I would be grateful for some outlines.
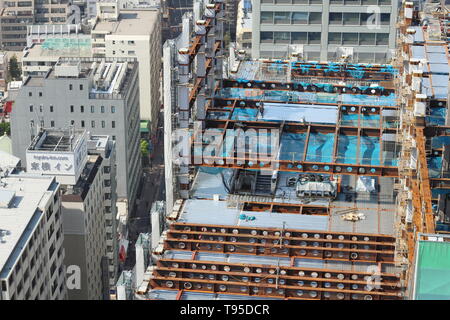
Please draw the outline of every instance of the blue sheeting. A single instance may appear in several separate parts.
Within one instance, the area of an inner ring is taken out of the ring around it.
[[[441,174],[442,168],[442,157],[436,157],[432,156],[432,157],[427,158],[427,163],[429,171],[429,177],[432,178],[439,178]]]
[[[250,109],[236,108],[233,113],[232,117],[231,118],[232,120],[251,121],[256,121],[257,113],[258,115],[258,110],[256,109]]]
[[[311,133],[309,137],[306,161],[324,162],[328,163],[332,162],[333,147],[334,141],[334,133],[322,134],[324,133]]]
[[[381,96],[365,95],[343,94],[341,95],[343,104],[349,104],[364,105],[371,106],[369,105],[380,106],[396,106],[396,95],[392,93],[388,96]]]
[[[360,164],[380,165],[380,141],[379,137],[361,136],[360,143]]]
[[[337,156],[336,163],[351,164],[356,164],[356,152],[358,136],[350,136],[341,134],[339,137],[337,149]]]
[[[283,133],[281,140],[281,147],[280,158],[281,160],[298,161],[302,161],[303,159],[305,141],[306,137],[306,133]]]

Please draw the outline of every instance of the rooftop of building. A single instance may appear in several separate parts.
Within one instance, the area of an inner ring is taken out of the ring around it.
[[[43,214],[43,210],[52,199],[51,196],[58,186],[53,177],[38,176],[21,173],[0,178],[0,207],[1,229],[2,234],[0,242],[0,278],[6,278],[14,266],[38,224]]]
[[[66,130],[46,129],[39,132],[33,140],[31,144],[28,148],[29,151],[59,152],[73,152],[78,146],[85,134],[85,130]]]
[[[121,9],[118,21],[113,21],[99,20],[93,28],[92,33],[102,33],[118,35],[149,35],[153,32],[155,25],[159,23],[159,13],[155,10],[131,10],[127,9],[122,11]]]
[[[23,87],[44,87],[46,80],[71,79],[91,79],[92,83],[90,90],[90,98],[118,99],[122,99],[124,93],[128,92],[130,83],[130,79],[133,73],[133,70],[137,69],[137,60],[133,58],[108,58],[66,57],[59,58],[57,63],[44,75],[32,75],[27,77],[23,83]]]
[[[89,35],[82,36],[78,35],[75,37],[60,36],[59,38],[55,37],[44,40],[42,43],[34,43],[31,47],[26,49],[23,56],[23,61],[33,60],[43,60],[51,58],[56,60],[60,57],[92,57],[91,48],[91,40]]]
[[[417,244],[417,255],[415,259],[416,268],[413,282],[414,292],[413,300],[450,300],[450,286],[449,282],[450,276],[450,235],[440,234],[419,234]]]
[[[4,151],[0,150],[0,170],[11,169],[12,169],[18,166],[20,162],[20,158],[16,157],[13,155]]]

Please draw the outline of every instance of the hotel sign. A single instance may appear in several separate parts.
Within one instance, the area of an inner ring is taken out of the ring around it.
[[[47,154],[43,154],[40,152],[35,153],[31,151],[27,151],[27,168],[29,172],[40,173],[54,175],[75,175],[75,165],[74,154],[56,155]]]
[[[76,182],[78,179],[84,167],[87,157],[87,141],[86,134],[83,134],[80,138],[74,150],[72,151],[57,151],[27,150],[26,156],[27,170],[30,173],[36,173],[48,175],[63,176],[74,176]]]

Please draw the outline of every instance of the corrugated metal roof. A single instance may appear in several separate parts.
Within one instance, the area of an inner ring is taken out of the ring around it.
[[[312,216],[296,214],[285,214],[279,213],[257,212],[241,211],[235,208],[228,208],[228,204],[224,201],[204,200],[197,200],[191,199],[186,201],[183,212],[178,220],[180,222],[185,222],[202,224],[235,225],[257,227],[282,228],[284,222],[286,228],[294,229],[317,230],[326,230],[328,226],[328,216]],[[239,219],[240,214],[255,217],[255,220],[249,221]]]
[[[305,122],[321,123],[330,123],[334,124],[337,122],[338,112],[337,106],[304,105],[302,104],[288,104],[268,103],[264,103],[264,112],[262,116],[260,115],[258,120],[269,121],[291,121],[300,122],[303,118]]]

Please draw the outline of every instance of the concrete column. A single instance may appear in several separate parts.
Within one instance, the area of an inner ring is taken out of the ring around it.
[[[320,61],[328,61],[328,32],[330,31],[329,24],[329,18],[330,0],[323,0],[322,9],[322,15],[321,38],[320,57]]]

